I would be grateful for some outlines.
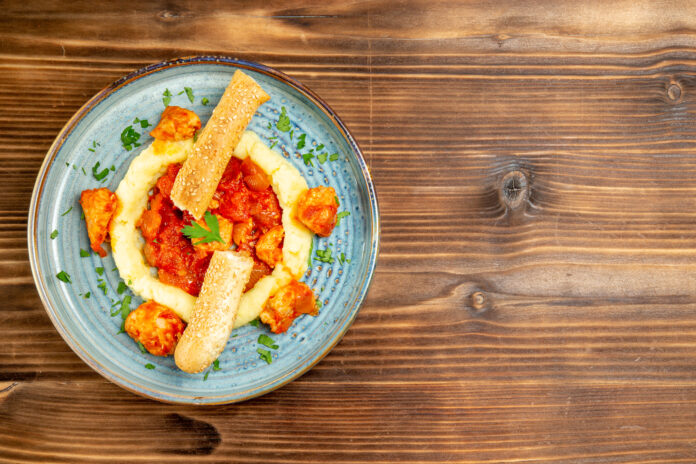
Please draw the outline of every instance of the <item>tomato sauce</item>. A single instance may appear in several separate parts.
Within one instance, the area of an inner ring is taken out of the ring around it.
[[[143,214],[138,223],[145,241],[144,254],[149,264],[157,268],[159,277],[162,282],[178,287],[195,297],[199,294],[212,253],[194,246],[181,230],[195,220],[192,215],[175,207],[170,198],[171,190],[181,164],[172,164],[157,182],[149,198],[149,207]],[[226,168],[209,208],[214,213],[234,222],[233,239],[238,251],[244,252],[254,258],[255,263],[247,289],[251,288],[260,278],[272,272],[272,268],[258,258],[255,248],[260,237],[274,227],[282,224],[282,212],[276,195],[262,170],[249,160],[241,161],[233,156]]]

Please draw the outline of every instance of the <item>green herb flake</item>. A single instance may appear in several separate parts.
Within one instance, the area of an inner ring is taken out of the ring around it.
[[[343,211],[338,213],[337,216],[336,226],[339,226],[342,218],[349,216],[351,213],[347,211]]]
[[[112,172],[116,170],[115,166],[113,165],[109,168]]]
[[[339,157],[338,153],[333,153],[335,154],[331,154],[329,158],[330,161],[335,161],[339,159]]]
[[[307,154],[302,154],[302,157],[305,165],[311,166],[314,167],[312,160],[314,158],[314,154],[310,153],[305,153]]]
[[[85,299],[89,299],[91,295],[91,292],[86,292],[88,293],[84,294],[83,298]]]
[[[96,271],[98,275],[102,276],[104,272],[104,268],[102,267],[96,267],[95,270]]]
[[[194,143],[197,142],[199,134],[199,130],[197,130],[194,132],[193,139]]]
[[[271,145],[270,146],[271,150],[275,145],[277,145],[278,142],[277,141],[273,141]]]
[[[250,325],[254,327],[259,327],[259,319],[255,319],[251,321],[250,320],[249,325]]]
[[[315,302],[317,308],[320,309],[322,308],[323,304],[321,301],[322,300],[317,299]]]
[[[290,138],[291,142],[293,140],[294,130],[291,130],[289,136],[290,134]]]
[[[57,275],[56,273],[56,277],[63,282],[70,284],[72,283],[71,279],[69,274],[68,274],[64,271],[60,271]]]
[[[268,364],[271,364],[273,361],[272,356],[270,351],[259,348],[257,348],[257,352],[260,356],[260,358]]]
[[[103,180],[109,173],[109,169],[107,168],[102,169],[104,170],[99,171],[100,166],[100,162],[97,161],[95,165],[92,168],[92,173],[94,178],[99,181]]]
[[[99,288],[103,291],[104,295],[107,295],[108,289],[107,291],[106,283],[103,282],[99,284],[98,287]]]
[[[127,288],[126,284],[122,281],[120,281],[117,288],[117,292],[119,295],[124,293],[125,292]]]
[[[306,143],[306,134],[301,134],[298,138],[297,145],[297,149],[299,150],[305,147]]]
[[[131,297],[130,295],[126,295],[121,303],[118,313],[119,311],[123,320],[127,318],[131,311],[130,306],[131,301]]]
[[[286,108],[283,106],[281,109],[281,113],[276,124],[277,129],[283,132],[289,132],[291,129],[291,125],[290,120],[286,112]]]
[[[207,379],[210,373],[210,370],[207,370],[203,378],[203,381],[207,381]]]
[[[336,202],[337,206],[340,206],[340,202],[338,197],[336,196],[334,197]]]
[[[58,230],[56,229],[55,229],[51,232],[50,237],[52,240],[56,238],[59,234]]]
[[[62,212],[61,216],[65,216],[66,215],[71,211],[72,211],[73,207],[71,206],[70,208],[63,213]]]
[[[201,104],[205,106],[206,105],[208,105],[209,101],[210,100],[206,97],[203,97],[201,100]]]
[[[327,161],[327,155],[326,153],[322,153],[317,155],[317,159],[321,165],[322,164]]]
[[[85,220],[85,215],[83,210],[81,213],[81,220]]]
[[[87,174],[83,166],[81,169],[81,170],[83,174],[84,175],[86,176]]]
[[[143,344],[139,341],[137,343],[139,348],[141,352],[141,353],[146,354],[147,352],[147,351]]]
[[[150,124],[148,120],[140,120],[139,122],[142,129],[153,126]]]
[[[316,149],[318,151],[322,150],[324,148],[324,144],[321,144],[317,146]]]
[[[184,90],[190,102],[193,103],[194,101],[194,93],[191,87],[184,87]]]
[[[207,210],[204,217],[208,230],[196,222],[192,222],[189,226],[185,226],[181,231],[185,236],[192,240],[192,244],[196,245],[204,243],[210,243],[216,241],[224,244],[225,242],[220,235],[219,224],[217,217],[208,211]],[[198,238],[202,239],[194,243],[193,240]]]
[[[165,107],[168,106],[171,101],[171,97],[172,95],[168,88],[163,92],[163,98],[162,100]]]
[[[144,365],[146,369],[154,370],[155,368],[154,364],[148,363]]]
[[[80,257],[88,257],[90,256],[90,252],[88,250],[80,249],[80,253],[79,251]]]
[[[342,252],[339,256],[339,258],[338,259],[340,264],[343,265],[345,261],[345,254]]]
[[[219,361],[217,358],[213,363],[213,371],[217,371],[221,370],[220,366],[219,365]]]
[[[272,124],[273,123],[269,122],[268,123],[267,129],[272,129]],[[67,163],[66,164],[67,166]]]
[[[127,151],[131,150],[133,146],[140,146],[138,145],[134,145],[140,138],[140,134],[134,130],[132,125],[128,125],[122,132],[120,136],[122,144]]]
[[[274,349],[278,349],[279,345],[275,344],[275,341],[270,337],[264,334],[260,334],[257,341],[261,344],[269,348]]]
[[[88,152],[89,151],[94,153],[95,151],[96,150],[92,148],[88,148]]]
[[[332,251],[328,246],[325,250],[321,250],[317,249],[315,253],[316,253],[316,257],[314,259],[318,261],[331,264],[334,262],[334,258],[332,256]]]
[[[311,270],[312,264],[312,255],[314,244],[313,239],[310,244],[310,249],[308,259],[308,265]]]

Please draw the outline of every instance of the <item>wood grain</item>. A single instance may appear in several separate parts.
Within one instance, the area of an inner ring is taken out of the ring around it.
[[[696,463],[696,143],[696,3],[623,0],[613,3],[527,0],[494,2],[411,1],[399,2],[138,2],[4,2],[0,17],[0,201],[0,331],[0,463],[59,462],[390,462]],[[353,327],[333,352],[302,378],[269,395],[239,405],[199,408],[166,405],[139,398],[102,379],[73,354],[54,329],[34,290],[26,250],[26,219],[33,182],[49,145],[64,123],[90,96],[122,75],[154,61],[193,54],[220,54],[258,61],[281,69],[316,91],[338,112],[361,144],[377,187],[382,214],[382,247],[374,283]],[[515,171],[523,183],[505,184]]]

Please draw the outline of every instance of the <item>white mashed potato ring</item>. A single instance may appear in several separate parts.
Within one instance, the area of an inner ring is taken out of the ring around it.
[[[165,172],[169,164],[183,162],[194,145],[192,139],[164,143],[165,149],[155,154],[152,144],[133,159],[126,174],[116,191],[121,206],[112,220],[110,230],[112,253],[121,277],[135,294],[146,300],[153,300],[173,309],[184,321],[188,321],[196,298],[177,287],[160,282],[152,268],[146,263],[142,250],[145,241],[135,224],[147,206],[148,193]],[[235,328],[244,325],[258,317],[269,297],[273,296],[278,289],[294,279],[300,279],[307,269],[312,237],[311,231],[294,219],[292,213],[301,194],[308,189],[307,183],[296,168],[279,154],[266,146],[254,132],[245,131],[234,152],[234,156],[242,160],[249,157],[269,175],[273,189],[283,210],[282,223],[285,233],[283,248],[283,259],[270,274],[259,280],[252,289],[243,294],[235,323]]]

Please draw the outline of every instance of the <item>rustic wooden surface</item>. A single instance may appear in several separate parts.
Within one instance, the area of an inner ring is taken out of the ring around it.
[[[614,2],[534,1],[283,2],[91,2],[13,1],[0,4],[0,296],[0,462],[317,462],[326,463],[393,462],[696,463],[696,6],[695,2],[630,0]],[[382,248],[374,283],[353,327],[331,354],[305,376],[264,397],[236,405],[200,408],[159,404],[124,391],[93,372],[64,344],[47,317],[33,285],[26,250],[26,219],[33,182],[48,146],[64,123],[95,92],[127,72],[163,59],[196,54],[222,54],[271,64],[308,85],[337,110],[361,144],[375,180],[382,211]]]

